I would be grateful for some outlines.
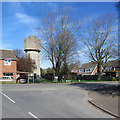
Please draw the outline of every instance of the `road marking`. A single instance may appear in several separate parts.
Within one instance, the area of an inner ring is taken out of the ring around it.
[[[11,99],[11,98],[4,94],[5,93],[0,92],[0,93],[12,102],[15,103],[15,101]]]
[[[37,119],[40,120],[39,118],[30,112],[27,113],[32,116],[32,117]]]

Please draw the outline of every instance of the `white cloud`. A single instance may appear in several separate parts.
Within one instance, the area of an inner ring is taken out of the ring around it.
[[[28,24],[37,23],[38,21],[38,19],[32,16],[30,16],[26,14],[20,13],[16,13],[15,16],[18,21],[18,22]]]

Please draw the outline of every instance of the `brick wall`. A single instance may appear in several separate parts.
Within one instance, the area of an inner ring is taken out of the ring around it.
[[[93,70],[92,75],[96,75],[94,74],[97,73],[97,65]]]
[[[0,77],[3,77],[4,76],[3,73],[13,73],[12,77],[16,80],[17,70],[17,61],[12,61],[11,59],[11,65],[7,66],[9,65],[4,65],[4,60],[0,60]]]
[[[96,75],[94,74],[97,73],[97,66],[96,66],[93,71],[92,74],[92,75]],[[103,69],[101,66],[101,73]]]

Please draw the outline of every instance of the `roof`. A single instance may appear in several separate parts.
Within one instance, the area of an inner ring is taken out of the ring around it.
[[[113,61],[108,61],[108,64],[107,62],[106,67],[120,67],[120,60],[111,60]]]
[[[112,61],[108,61],[108,64],[107,62],[106,67],[120,67],[120,60],[110,60]],[[81,69],[86,68],[95,68],[96,64],[95,62],[91,61],[92,62],[82,64],[81,68],[80,66]]]
[[[0,50],[0,59],[6,59],[17,60],[17,56],[16,58],[15,54],[13,50]]]
[[[82,64],[83,65],[79,68],[94,68],[96,65],[96,63],[92,61],[91,62]]]

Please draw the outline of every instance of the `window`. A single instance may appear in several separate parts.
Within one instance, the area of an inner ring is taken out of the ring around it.
[[[79,69],[79,72],[84,72],[84,69]]]
[[[11,65],[11,60],[4,60],[4,65]]]
[[[5,76],[11,76],[11,73],[5,73]]]
[[[117,70],[120,71],[120,70],[119,66],[117,69],[117,67],[113,70]]]
[[[87,68],[86,67],[85,72],[91,72],[91,68]]]
[[[105,70],[108,71],[112,70],[112,67],[106,67]]]

